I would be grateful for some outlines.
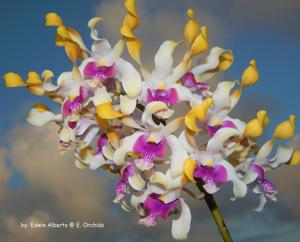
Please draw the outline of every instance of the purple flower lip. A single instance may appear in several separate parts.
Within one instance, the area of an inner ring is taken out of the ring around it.
[[[69,99],[66,100],[63,104],[62,108],[62,112],[64,116],[68,116],[72,114],[81,110],[81,107],[82,105],[87,99],[90,95],[91,94],[89,89],[86,87],[81,86],[79,90],[79,96],[78,96],[72,101]]]
[[[142,155],[142,160],[147,161],[152,163],[155,158],[159,157],[163,157],[165,154],[166,139],[163,138],[160,142],[157,143],[151,142],[148,141],[149,135],[145,135],[147,134],[139,136],[135,143],[133,147],[133,152],[138,154]]]
[[[237,129],[236,125],[231,121],[227,120],[223,120],[221,125],[213,126],[205,125],[206,129],[208,133],[209,138],[210,137],[214,136],[216,132],[222,128],[232,128]]]
[[[158,217],[162,217],[163,219],[167,219],[171,211],[176,207],[179,202],[178,198],[169,203],[165,203],[159,199],[159,195],[155,194],[152,194],[148,196],[143,205],[143,207],[146,211],[147,216],[142,217],[139,221],[139,223],[143,224],[149,227],[150,226],[154,226],[158,223],[156,221]]]
[[[129,164],[124,168],[122,173],[121,174],[121,178],[119,182],[117,184],[115,188],[115,189],[116,195],[117,193],[115,200],[114,198],[114,202],[118,202],[124,198],[125,196],[126,191],[127,187],[128,180],[130,176],[134,175],[135,171],[135,168],[133,164]]]
[[[96,62],[88,62],[84,68],[83,72],[84,76],[94,78],[92,79],[98,80],[102,80],[107,78],[111,78],[115,76],[116,72],[115,64],[114,64],[111,66],[98,66]]]
[[[252,164],[251,167],[252,171],[258,174],[257,179],[256,179],[259,184],[261,184],[265,194],[270,197],[276,194],[277,192],[276,187],[273,182],[265,178],[265,172],[262,166],[261,166],[257,164]]]
[[[181,81],[182,85],[188,88],[195,88],[197,90],[206,90],[210,87],[209,86],[207,82],[197,82],[193,73],[191,72],[187,72],[181,79]]]
[[[206,185],[210,187],[214,190],[219,186],[227,182],[228,180],[228,175],[226,170],[223,166],[219,165],[211,166],[200,165],[196,167],[194,173],[194,177],[202,180],[205,184]]]
[[[269,196],[275,195],[277,192],[276,187],[273,182],[269,181],[270,180],[265,179],[262,183],[263,188],[265,193]]]
[[[97,154],[102,154],[102,150],[105,145],[107,145],[108,141],[108,137],[107,137],[106,133],[103,133],[99,138],[97,142],[97,145],[98,149]]]
[[[175,88],[171,88],[166,90],[162,89],[158,89],[150,90],[152,89],[147,89],[147,103],[149,103],[153,101],[160,101],[166,103],[167,106],[171,106],[176,104],[180,101],[179,100],[178,94]]]

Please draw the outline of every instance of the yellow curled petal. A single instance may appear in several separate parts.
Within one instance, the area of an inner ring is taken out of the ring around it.
[[[39,85],[31,85],[27,86],[28,91],[35,95],[39,96],[43,96],[45,93],[45,91],[41,84],[37,84]]]
[[[70,39],[70,38],[67,28],[64,26],[59,26],[57,29],[57,33],[61,38],[66,39]]]
[[[204,25],[201,29],[200,33],[195,39],[191,47],[190,53],[190,57],[192,57],[203,52],[207,51],[209,47],[207,36],[207,30],[205,26]]]
[[[106,133],[109,141],[110,143],[115,149],[119,147],[120,142],[120,138],[119,134],[115,131],[113,130],[111,130]]]
[[[66,53],[69,58],[72,62],[74,62],[78,59],[80,59],[81,50],[78,44],[74,42],[70,41],[65,41],[64,45]]]
[[[104,129],[109,129],[110,127],[108,120],[100,118],[99,116],[96,116],[96,121],[99,126]]]
[[[4,78],[6,87],[14,87],[27,86],[27,83],[24,82],[21,76],[16,73],[12,72],[8,72],[10,73],[6,73],[3,77]]]
[[[97,24],[103,20],[101,17],[95,17],[89,20],[91,21],[88,22],[88,26],[90,29],[94,29]]]
[[[80,34],[79,33],[79,32],[72,28],[68,27],[67,28],[67,32],[70,38],[73,42],[77,43],[82,50],[87,50],[87,49],[84,43]]]
[[[101,17],[95,17],[91,19],[88,23],[88,27],[89,27],[91,31],[90,30],[90,35],[93,40],[101,40],[98,36],[98,32],[95,27],[95,26],[103,20]]]
[[[39,74],[33,71],[32,71],[28,73],[28,76],[27,83],[34,84],[41,84],[42,82]]]
[[[197,165],[197,162],[191,158],[189,158],[185,160],[184,165],[184,173],[188,180],[194,183],[196,183],[195,179],[194,178],[194,171]]]
[[[142,43],[137,39],[130,39],[132,40],[128,40],[126,44],[127,44],[127,46],[129,53],[134,60],[139,64],[141,63],[140,54],[142,46]]]
[[[247,137],[257,138],[263,134],[264,127],[269,123],[269,119],[267,115],[267,111],[263,110],[262,110],[257,113],[257,118],[252,120],[247,123],[244,132],[244,136]]]
[[[275,129],[273,136],[274,139],[287,139],[293,137],[295,133],[295,124],[296,116],[294,115],[290,115],[289,120],[287,120],[279,124]]]
[[[118,118],[123,116],[123,114],[119,112],[114,109],[112,103],[110,102],[105,102],[107,103],[103,103],[96,106],[96,112],[98,116],[102,119],[113,119]]]
[[[195,108],[197,110],[196,115],[197,113],[197,119],[202,122],[205,122],[206,116],[208,110],[211,106],[212,105],[214,104],[214,100],[212,98],[208,98],[204,100],[202,104],[201,104]]]
[[[63,22],[60,16],[53,12],[48,13],[45,17],[45,22],[46,26],[56,26],[56,27],[64,25],[63,24]]]
[[[259,78],[259,73],[256,66],[256,62],[255,60],[251,60],[249,64],[250,64],[249,67],[247,67],[243,73],[242,78],[242,88],[244,88],[251,85],[255,84]]]
[[[135,0],[125,0],[124,4],[128,12],[134,16],[138,17],[137,16],[137,13],[135,9]]]
[[[130,55],[137,63],[141,65],[140,54],[142,46],[142,45],[139,39],[134,35],[133,30],[138,27],[139,23],[139,18],[136,12],[135,5],[135,0],[125,0],[124,5],[125,3],[125,7],[127,10],[127,14],[123,20],[123,24],[120,29],[120,32],[125,39],[126,39],[126,43],[128,51]]]
[[[186,24],[184,30],[184,38],[187,44],[191,45],[199,33],[199,25],[196,19],[195,20],[195,15],[193,9],[189,9],[187,12],[187,17],[188,15],[189,19]]]
[[[225,52],[219,57],[220,61],[218,68],[217,66],[217,71],[224,71],[226,70],[232,65],[234,58],[232,51],[228,50]]]
[[[292,156],[289,162],[288,161],[288,165],[291,165],[292,166],[300,164],[300,151],[294,151]]]
[[[54,73],[50,70],[45,70],[42,72],[42,76],[44,80],[48,80],[54,77]]]
[[[205,122],[207,112],[211,105],[213,105],[214,102],[212,98],[206,98],[202,103],[191,110],[189,111],[185,117],[185,124],[188,128],[189,129],[195,132],[198,132],[202,129],[197,126],[197,120],[202,121],[200,122]]]

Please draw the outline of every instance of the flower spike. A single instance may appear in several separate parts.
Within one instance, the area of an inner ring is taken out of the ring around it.
[[[200,27],[193,10],[189,9],[186,13],[188,17],[183,33],[187,49],[178,64],[174,66],[174,52],[179,44],[184,43],[170,40],[163,41],[154,57],[154,68],[150,73],[141,62],[141,52],[142,44],[133,31],[138,27],[140,19],[135,8],[135,0],[124,0],[124,5],[127,12],[120,29],[121,39],[112,46],[108,40],[101,37],[96,27],[102,21],[102,17],[94,17],[88,23],[92,42],[91,48],[87,49],[79,33],[75,30],[65,25],[61,17],[53,12],[46,15],[45,24],[56,28],[56,45],[64,48],[73,65],[72,70],[61,73],[55,81],[54,74],[49,70],[45,70],[41,75],[31,70],[24,80],[18,73],[10,72],[3,76],[6,87],[25,87],[34,94],[48,97],[59,105],[59,111],[55,114],[45,105],[38,103],[28,112],[27,121],[33,125],[41,127],[51,122],[58,126],[58,149],[62,154],[69,151],[74,153],[76,167],[82,169],[103,170],[116,175],[119,179],[114,188],[115,196],[113,201],[126,211],[136,210],[139,216],[138,223],[148,226],[156,226],[158,218],[169,219],[174,214],[178,215],[172,221],[171,233],[174,239],[182,240],[187,238],[191,223],[192,213],[183,198],[183,192],[199,200],[199,196],[195,195],[187,186],[196,185],[209,208],[223,237],[228,241],[232,240],[213,197],[226,183],[232,183],[233,200],[247,196],[247,192],[251,191],[259,196],[259,206],[254,211],[261,211],[268,200],[276,201],[277,187],[268,177],[268,172],[285,164],[292,166],[300,164],[300,151],[275,144],[278,140],[291,138],[295,133],[296,116],[292,115],[276,127],[272,137],[260,147],[259,140],[269,122],[267,111],[263,110],[258,111],[255,118],[247,123],[231,116],[231,112],[240,99],[242,91],[258,81],[259,75],[255,60],[251,60],[249,65],[244,71],[240,81],[222,81],[215,86],[210,84],[217,73],[225,71],[232,65],[234,58],[232,51],[218,47],[212,47],[206,57],[199,57],[198,64],[193,64],[193,58],[209,49],[206,26]],[[138,71],[131,62],[125,60],[122,55],[126,46],[133,63],[138,64]]]

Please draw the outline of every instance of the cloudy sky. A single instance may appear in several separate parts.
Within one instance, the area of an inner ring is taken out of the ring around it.
[[[136,223],[137,218],[136,214],[126,213],[111,202],[113,198],[112,190],[116,180],[109,175],[86,170],[79,170],[74,167],[72,154],[60,156],[56,148],[56,128],[50,125],[44,128],[31,127],[25,122],[26,115],[32,105],[37,101],[46,103],[43,99],[33,96],[21,89],[6,89],[2,83],[0,87],[1,96],[0,135],[0,228],[1,242],[30,242],[70,241],[79,242],[110,241],[115,242],[138,241],[172,241],[170,230],[170,221],[163,221],[155,228],[147,229]],[[260,108],[266,108],[270,113],[272,124],[269,129],[269,134],[276,124],[293,114],[300,116],[299,102],[300,38],[300,2],[296,0],[223,0],[137,0],[137,8],[141,16],[141,26],[137,33],[144,43],[143,60],[150,66],[155,51],[164,39],[181,40],[185,18],[185,11],[190,7],[194,8],[201,24],[207,25],[211,44],[234,50],[235,62],[230,71],[219,78],[229,80],[239,79],[243,70],[247,66],[250,59],[256,59],[261,78],[255,86],[248,88],[234,113],[249,121]],[[87,0],[83,1],[49,0],[30,0],[24,1],[10,0],[1,2],[1,56],[0,75],[12,70],[25,76],[29,70],[43,71],[50,68],[56,75],[71,68],[63,50],[54,46],[54,29],[44,27],[44,17],[47,12],[54,11],[61,15],[66,23],[78,30],[89,45],[89,32],[86,26],[89,19],[95,16],[102,16],[105,20],[100,32],[113,42],[118,41],[120,24],[125,13],[122,0]],[[258,214],[251,210],[258,204],[256,198],[250,194],[244,199],[233,203],[229,201],[231,189],[229,185],[216,196],[235,241],[244,242],[256,241],[267,242],[294,242],[299,238],[300,214],[300,182],[299,178],[300,167],[283,167],[269,175],[277,184],[279,192],[277,203],[268,203],[264,211]],[[222,241],[204,203],[190,200],[193,218],[189,241]],[[66,222],[73,221],[105,223],[104,229],[78,230],[57,229],[53,230],[20,230],[20,221],[46,221]],[[300,136],[296,136],[289,144],[299,148]],[[297,120],[298,134],[300,131],[300,121]]]

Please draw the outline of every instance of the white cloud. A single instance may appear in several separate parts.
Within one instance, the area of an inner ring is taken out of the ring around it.
[[[57,147],[57,131],[54,126],[51,125],[41,128],[23,126],[15,128],[10,136],[10,144],[9,157],[15,168],[23,173],[28,184],[28,189],[46,190],[51,195],[56,202],[62,214],[71,219],[78,217],[86,219],[101,215],[104,211],[102,208],[106,200],[104,195],[105,191],[103,184],[103,180],[99,174],[95,172],[87,170],[80,170],[74,166],[74,158],[72,152],[63,156],[59,155]]]
[[[6,150],[1,148],[0,148],[0,195],[0,203],[5,197],[1,194],[4,194],[5,193],[7,184],[11,175],[11,171],[8,168],[5,162],[5,160],[7,157]]]

